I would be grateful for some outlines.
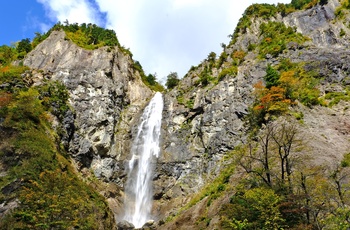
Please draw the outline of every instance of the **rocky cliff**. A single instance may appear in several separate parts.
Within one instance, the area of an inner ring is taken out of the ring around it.
[[[55,31],[24,59],[24,65],[34,69],[40,70],[33,75],[34,84],[39,84],[44,80],[55,80],[63,82],[69,91],[70,95],[69,102],[72,108],[64,117],[63,126],[66,131],[65,142],[69,151],[76,160],[80,168],[87,168],[92,169],[97,177],[109,181],[114,181],[118,179],[112,176],[117,172],[123,170],[123,166],[117,163],[117,160],[123,160],[129,148],[128,138],[124,138],[125,133],[130,132],[130,127],[133,121],[133,117],[143,108],[152,95],[151,90],[142,83],[139,73],[134,71],[132,67],[133,62],[130,56],[126,55],[117,48],[103,48],[91,51],[83,49],[65,39],[64,31]]]
[[[31,78],[34,85],[39,85],[46,81],[58,81],[63,83],[69,91],[69,104],[71,108],[64,116],[62,123],[55,121],[56,130],[61,133],[61,142],[74,159],[74,163],[84,177],[89,176],[91,172],[102,181],[107,183],[99,189],[108,200],[114,213],[120,212],[122,198],[118,194],[122,191],[118,188],[123,187],[125,172],[125,159],[129,157],[131,131],[138,116],[154,93],[142,82],[139,72],[135,71],[133,67],[134,63],[130,56],[121,51],[118,47],[108,47],[92,50],[86,50],[77,46],[72,42],[66,39],[64,31],[54,31],[48,38],[37,46],[24,60],[24,64],[33,69]]]
[[[349,74],[349,65],[346,60],[350,57],[348,49],[350,29],[346,26],[347,20],[336,18],[335,11],[340,5],[339,1],[333,0],[324,5],[316,5],[306,10],[294,12],[284,16],[280,13],[267,19],[262,17],[253,17],[251,26],[238,32],[232,42],[223,51],[226,57],[224,65],[212,64],[210,56],[197,67],[191,69],[178,86],[165,95],[164,124],[162,148],[162,155],[157,166],[157,174],[155,179],[156,193],[156,211],[161,219],[165,215],[177,214],[177,207],[181,207],[188,203],[192,194],[196,193],[215,177],[225,164],[222,160],[225,155],[247,140],[247,116],[254,101],[254,84],[263,80],[268,65],[277,66],[284,60],[288,59],[293,63],[305,63],[304,70],[309,71],[315,71],[320,83],[317,87],[320,91],[320,96],[335,92],[345,92],[348,84]],[[323,106],[306,107],[301,104],[293,107],[294,111],[303,114],[303,123],[300,127],[309,143],[309,150],[307,154],[311,156],[310,165],[314,163],[318,165],[329,164],[333,166],[340,161],[350,146],[349,139],[349,120],[348,102],[343,102],[329,109]],[[250,48],[252,44],[260,44],[264,38],[261,29],[261,25],[270,21],[280,23],[293,28],[307,38],[307,41],[301,44],[289,42],[281,53],[275,56],[268,53],[261,58],[258,50]],[[160,229],[217,229],[220,216],[218,212],[219,207],[228,202],[229,195],[223,198],[212,206],[206,207],[207,200],[200,203],[186,212],[177,219]],[[215,81],[225,68],[225,63],[237,62],[234,57],[236,51],[243,51],[246,55],[238,62],[236,74],[225,74],[222,80]],[[202,79],[206,68],[210,69],[213,81],[205,84]],[[212,220],[208,226],[199,225],[203,219]]]
[[[276,68],[287,62],[289,66],[297,65],[301,74],[307,73],[312,76],[314,88],[306,88],[309,90],[318,89],[317,99],[322,97],[326,102],[322,104],[303,104],[303,98],[294,101],[285,117],[298,116],[297,125],[308,141],[307,147],[310,165],[323,165],[331,162],[328,170],[341,161],[343,156],[349,150],[350,121],[349,100],[342,100],[332,107],[327,105],[331,99],[325,97],[334,93],[347,93],[350,66],[347,61],[350,56],[348,49],[350,32],[348,27],[349,19],[347,15],[339,16],[340,1],[330,0],[325,4],[310,5],[307,9],[288,13],[278,12],[267,17],[259,14],[250,14],[248,27],[241,21],[229,45],[225,45],[223,52],[218,58],[212,54],[199,65],[192,68],[176,87],[164,94],[165,103],[164,107],[161,140],[161,155],[157,162],[154,180],[154,199],[153,216],[160,223],[159,229],[212,229],[219,228],[220,216],[218,210],[229,202],[232,191],[226,193],[208,205],[208,195],[190,207],[186,206],[192,198],[228,168],[226,159],[232,151],[252,138],[247,122],[256,99],[254,85],[265,80],[269,65]],[[154,93],[141,80],[140,73],[133,69],[133,59],[117,47],[104,47],[93,50],[85,50],[66,39],[64,31],[53,31],[50,36],[25,57],[23,64],[32,68],[30,79],[32,85],[39,85],[46,81],[60,81],[68,88],[70,109],[65,113],[62,122],[54,121],[54,125],[60,132],[62,144],[72,157],[77,168],[85,176],[93,172],[96,177],[107,185],[101,191],[110,202],[111,207],[117,216],[121,211],[120,201],[125,180],[125,170],[124,165],[129,156],[130,144],[135,131],[140,113]],[[277,44],[276,49],[266,49],[265,44],[273,41],[273,36],[266,36],[267,25],[282,28],[288,34]],[[237,184],[242,172],[238,171],[230,174],[225,183]],[[163,222],[169,217],[176,216],[175,221]]]

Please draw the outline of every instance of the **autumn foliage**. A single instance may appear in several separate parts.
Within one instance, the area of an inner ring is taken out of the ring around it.
[[[260,123],[264,123],[272,119],[273,116],[278,116],[283,114],[287,112],[289,107],[293,104],[292,100],[286,96],[286,89],[280,86],[273,86],[269,89],[265,87],[262,81],[260,81],[254,85],[256,101],[252,109],[252,113],[254,114],[254,118]]]
[[[10,93],[2,92],[0,94],[0,107],[6,106],[11,102],[12,96]]]
[[[279,66],[275,67],[268,65],[266,71],[266,75],[264,78],[264,82],[262,81],[257,82],[254,86],[254,90],[255,102],[251,108],[250,121],[251,126],[259,126],[264,123],[266,123],[281,115],[288,113],[291,106],[296,104],[297,101],[307,106],[311,106],[319,103],[319,90],[316,88],[317,80],[312,72],[306,72],[303,67],[304,64],[292,63],[287,60],[283,60]]]

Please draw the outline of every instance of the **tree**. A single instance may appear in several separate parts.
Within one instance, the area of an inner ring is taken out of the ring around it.
[[[270,65],[268,65],[266,71],[266,76],[265,74],[264,79],[266,83],[266,88],[270,89],[272,86],[276,86],[278,85],[278,81],[280,77],[278,72]]]
[[[256,135],[255,141],[250,142],[247,147],[241,149],[241,152],[238,163],[247,173],[256,175],[265,184],[270,187],[273,187],[282,192],[286,187],[288,188],[287,193],[292,192],[292,170],[296,157],[292,153],[298,152],[303,149],[304,143],[300,136],[300,132],[296,124],[292,121],[285,121],[269,122],[264,126],[259,135]]]
[[[208,61],[213,63],[214,62],[215,62],[216,57],[216,53],[214,52],[210,52],[207,58]]]
[[[286,178],[288,182],[288,192],[291,193],[292,191],[292,183],[291,178],[293,161],[293,157],[291,156],[292,150],[296,151],[300,151],[303,147],[304,144],[299,134],[299,131],[297,127],[293,122],[283,121],[281,124],[273,128],[272,137],[278,153],[280,164],[280,178],[281,188],[285,187]]]
[[[177,72],[171,72],[167,77],[167,79],[165,85],[167,88],[168,89],[172,89],[177,86],[180,80],[179,80]]]
[[[31,43],[29,38],[25,38],[27,39],[23,39],[18,43],[17,48],[17,52],[19,53],[18,58],[24,58],[24,55],[30,52],[32,49]]]
[[[259,215],[258,221],[261,222],[260,225],[261,229],[280,229],[281,225],[284,221],[279,210],[279,204],[281,199],[272,189],[268,189],[262,187],[258,188],[254,188],[247,191],[244,196],[251,205],[254,211],[258,213]]]
[[[146,78],[147,82],[151,85],[155,85],[157,83],[156,78],[156,74],[148,74]]]
[[[279,207],[283,198],[277,194],[271,189],[263,186],[245,190],[238,188],[238,190],[230,199],[230,203],[224,204],[224,208],[221,210],[222,218],[221,225],[222,229],[281,229],[285,221],[282,217]]]

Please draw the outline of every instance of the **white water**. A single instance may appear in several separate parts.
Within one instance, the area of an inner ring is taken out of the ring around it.
[[[152,183],[154,158],[159,156],[160,149],[159,146],[159,142],[163,105],[162,93],[156,93],[144,111],[139,125],[137,135],[133,142],[131,153],[132,157],[128,164],[128,176],[125,191],[125,214],[124,219],[133,224],[136,228],[140,228],[144,224],[151,219],[151,211],[153,198]]]

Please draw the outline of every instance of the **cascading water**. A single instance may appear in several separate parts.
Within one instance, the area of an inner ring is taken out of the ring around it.
[[[134,139],[131,151],[131,159],[128,164],[128,176],[125,191],[125,214],[124,219],[133,224],[136,228],[140,228],[147,221],[151,219],[150,212],[151,214],[153,192],[152,189],[152,179],[153,173],[154,157],[158,157],[160,152],[159,143],[163,105],[162,93],[156,93],[144,111],[141,119],[136,138]]]

